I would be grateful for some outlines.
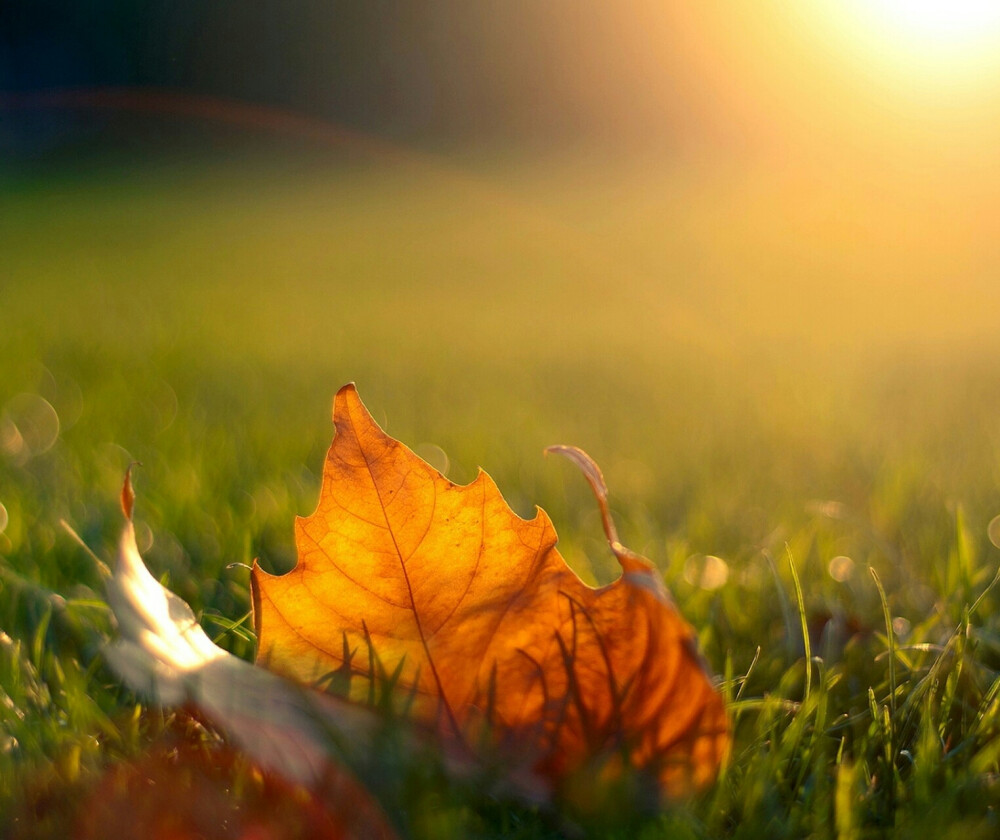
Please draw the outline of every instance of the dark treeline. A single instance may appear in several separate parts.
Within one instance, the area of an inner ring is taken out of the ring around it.
[[[418,0],[412,3],[389,0],[105,0],[10,0],[0,4],[0,91],[34,91],[77,86],[154,86],[287,107],[386,134],[435,137],[539,137],[645,130],[670,124],[662,91],[669,86],[671,45],[668,26],[648,38],[648,4],[558,0]]]

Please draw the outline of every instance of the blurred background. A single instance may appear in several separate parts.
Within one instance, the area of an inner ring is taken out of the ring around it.
[[[153,566],[170,571],[186,598],[235,618],[246,606],[245,574],[224,564],[259,557],[274,570],[293,562],[290,516],[313,508],[334,390],[351,379],[386,428],[460,482],[486,467],[523,516],[540,503],[553,514],[570,561],[591,581],[615,575],[582,480],[540,456],[548,443],[583,445],[604,467],[627,541],[662,565],[676,591],[705,622],[704,643],[716,666],[732,650],[744,668],[764,626],[787,630],[773,599],[769,558],[788,546],[805,567],[812,610],[878,613],[866,565],[878,566],[898,615],[916,623],[944,593],[979,585],[989,561],[986,525],[997,510],[1000,397],[997,286],[1000,256],[1000,15],[991,3],[874,0],[535,2],[268,0],[95,0],[86,4],[12,0],[0,6],[0,554],[18,574],[62,591],[91,573],[58,522],[67,520],[96,549],[109,546],[118,525],[115,501],[125,463],[140,458],[138,513]],[[962,532],[963,563],[943,562]]]

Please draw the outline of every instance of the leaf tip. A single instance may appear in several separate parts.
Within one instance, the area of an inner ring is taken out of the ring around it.
[[[376,422],[360,397],[358,390],[354,382],[349,382],[340,388],[335,395],[333,407],[333,422],[338,431],[348,426],[356,424],[361,428],[371,427],[381,432],[381,428]]]
[[[358,400],[357,389],[356,384],[352,381],[340,387],[335,394],[332,409],[332,417],[335,424],[338,416],[345,406],[350,402]]]
[[[126,519],[131,523],[135,499],[135,494],[131,480],[131,473],[134,466],[142,466],[141,462],[136,461],[132,461],[126,469],[120,497],[120,502],[123,513]]]

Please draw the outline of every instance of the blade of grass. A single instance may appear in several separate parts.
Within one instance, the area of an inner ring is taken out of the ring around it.
[[[786,552],[795,590],[803,640],[805,660],[805,678],[803,704],[807,704],[811,692],[812,670],[812,659],[811,646],[808,629],[808,622],[805,609],[802,589],[790,548],[786,543]]]
[[[889,699],[890,709],[894,719],[896,708],[895,704],[896,700],[895,649],[895,638],[890,613],[884,588],[876,571],[872,566],[868,568],[875,583],[881,603],[886,630],[887,642],[889,654],[889,684],[890,690]]]

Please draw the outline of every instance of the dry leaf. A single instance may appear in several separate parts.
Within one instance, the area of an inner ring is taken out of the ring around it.
[[[454,485],[376,425],[350,384],[338,391],[334,406],[335,437],[327,457],[317,512],[296,522],[297,566],[285,576],[271,576],[255,564],[252,575],[254,617],[259,643],[257,663],[307,684],[322,686],[333,676],[348,682],[356,699],[362,699],[379,673],[394,675],[396,689],[412,694],[411,716],[473,752],[484,732],[492,733],[494,746],[513,745],[550,779],[557,780],[592,762],[625,760],[654,774],[667,794],[676,797],[704,787],[714,779],[730,743],[725,709],[695,649],[693,631],[677,612],[652,564],[618,544],[606,507],[603,479],[595,464],[578,449],[558,448],[582,466],[601,503],[609,540],[624,572],[619,580],[598,590],[585,585],[558,554],[553,524],[541,509],[530,522],[515,516],[485,472],[467,486]]]
[[[394,838],[395,834],[376,803],[332,755],[332,743],[355,743],[360,749],[374,740],[380,721],[372,710],[346,700],[313,692],[231,655],[214,644],[200,626],[188,605],[153,579],[137,551],[133,523],[126,522],[114,571],[107,583],[107,597],[118,624],[118,638],[104,649],[105,659],[129,687],[163,706],[189,706],[222,731],[261,767],[294,784],[307,786],[320,795],[336,832],[321,836]],[[188,796],[190,809],[173,812],[173,818],[193,827],[170,836],[203,836],[197,826],[211,817],[204,805],[215,794],[200,775],[191,790],[182,791],[184,780],[175,773],[166,773],[174,785],[171,792]],[[170,798],[162,793],[148,801],[127,797],[139,810],[126,819],[135,822]],[[124,511],[130,515],[133,496],[127,475],[122,494]],[[285,837],[278,828],[259,836]],[[148,787],[140,777],[127,784]]]

